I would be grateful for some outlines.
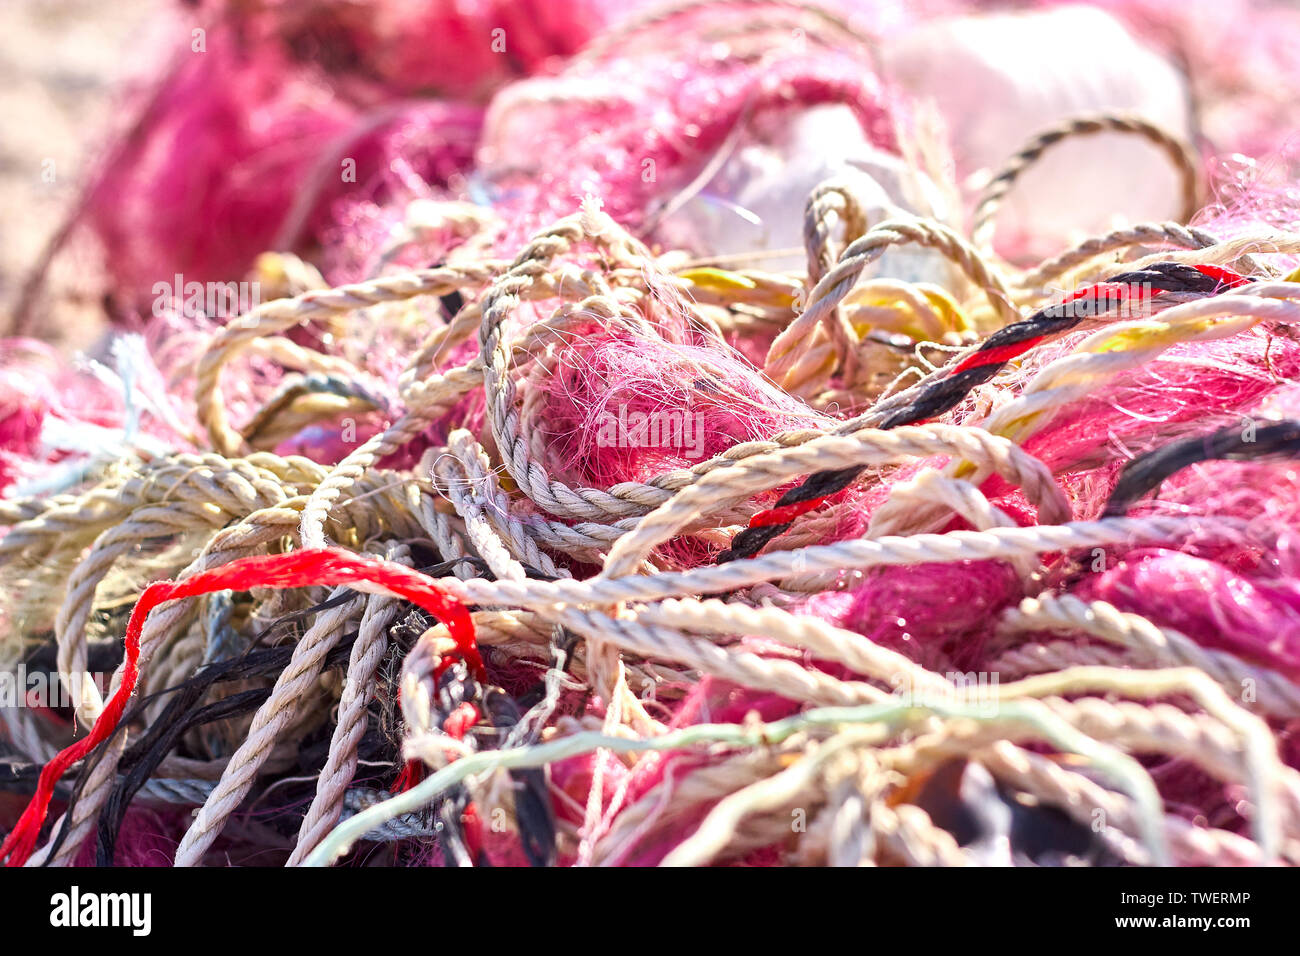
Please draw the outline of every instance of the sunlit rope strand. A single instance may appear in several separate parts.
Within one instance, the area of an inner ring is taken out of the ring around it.
[[[1069,119],[1036,135],[1012,157],[984,188],[973,215],[972,240],[977,248],[991,250],[997,210],[1014,182],[1050,147],[1069,138],[1109,132],[1133,135],[1147,140],[1167,155],[1173,163],[1181,181],[1181,200],[1180,221],[1188,222],[1198,209],[1200,186],[1199,161],[1189,144],[1156,125],[1137,116],[1120,114],[1094,114]]]

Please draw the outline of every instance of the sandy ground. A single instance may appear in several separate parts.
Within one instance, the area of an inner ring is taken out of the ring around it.
[[[156,66],[143,39],[143,25],[167,0],[0,0],[0,334],[14,334],[13,314],[23,283],[50,237],[59,229],[83,188],[114,118],[122,84]],[[53,263],[46,291],[32,311],[28,331],[70,349],[89,347],[103,327],[98,269],[94,253],[76,241]]]

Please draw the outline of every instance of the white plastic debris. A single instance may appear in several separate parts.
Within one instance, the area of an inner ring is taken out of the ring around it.
[[[803,229],[805,204],[812,189],[832,178],[850,182],[870,225],[909,214],[943,218],[947,215],[938,189],[925,176],[909,167],[901,158],[871,145],[851,109],[844,105],[825,105],[794,113],[770,113],[755,118],[735,148],[705,185],[665,216],[655,233],[668,245],[720,256],[787,250],[786,255],[755,257],[753,264],[772,270],[801,270],[805,264]],[[948,265],[930,250],[890,249],[868,274],[908,280],[943,282]]]
[[[1178,69],[1141,44],[1112,16],[1093,7],[1065,6],[1050,11],[940,19],[922,24],[881,44],[882,62],[888,79],[902,86],[920,102],[933,101],[949,128],[953,153],[962,175],[994,172],[1033,135],[1067,118],[1088,112],[1119,111],[1134,113],[1178,135],[1188,136],[1190,120],[1187,82]],[[1180,179],[1166,156],[1149,143],[1132,136],[1106,133],[1072,139],[1052,147],[1015,184],[998,218],[999,247],[1020,238],[1035,246],[1059,247],[1061,240],[1103,232],[1122,223],[1166,219],[1179,213]]]

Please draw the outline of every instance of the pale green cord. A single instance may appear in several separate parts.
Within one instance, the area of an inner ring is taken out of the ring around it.
[[[441,769],[416,786],[359,813],[337,825],[304,861],[304,866],[329,866],[346,853],[365,833],[402,814],[427,806],[439,795],[475,774],[518,767],[534,767],[601,749],[622,753],[672,750],[703,743],[756,747],[779,742],[813,727],[844,724],[885,723],[893,729],[934,716],[968,719],[984,723],[1005,719],[1024,724],[1057,748],[1081,755],[1135,800],[1141,833],[1157,865],[1170,865],[1172,859],[1162,826],[1163,804],[1147,771],[1132,758],[1077,731],[1038,701],[1008,701],[997,703],[994,715],[987,714],[988,704],[969,706],[933,704],[921,708],[902,701],[855,707],[816,708],[790,718],[761,725],[707,724],[680,729],[651,739],[631,740],[588,731],[525,748],[488,751],[465,756]]]

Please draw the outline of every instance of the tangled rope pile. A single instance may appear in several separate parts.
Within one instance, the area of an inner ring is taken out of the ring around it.
[[[1037,262],[1014,264],[992,245],[997,207],[1041,153],[1105,131],[1151,141],[1174,160],[1188,220],[1200,205],[1199,161],[1178,137],[1132,115],[1089,115],[1040,134],[984,187],[971,232],[916,214],[879,220],[851,177],[819,182],[805,200],[803,267],[781,270],[654,244],[590,197],[526,238],[492,209],[448,197],[412,200],[418,222],[383,249],[381,274],[332,285],[287,252],[258,261],[292,293],[228,319],[198,356],[189,413],[177,411],[170,448],[142,447],[85,471],[71,488],[0,501],[5,653],[30,671],[48,670],[72,693],[71,724],[38,707],[0,706],[8,755],[0,781],[32,800],[0,849],[10,866],[131,863],[151,849],[174,863],[399,863],[587,865],[750,863],[960,865],[1069,862],[1202,865],[1300,863],[1300,566],[1297,456],[1300,452],[1300,276],[1286,274],[1300,234],[1269,226],[1225,234],[1172,221],[1125,226]],[[930,279],[895,279],[872,269],[903,250],[928,257]],[[432,268],[402,269],[401,257],[426,241],[441,250]],[[560,79],[536,101],[580,96]],[[835,19],[822,21],[837,50],[849,41]]]

